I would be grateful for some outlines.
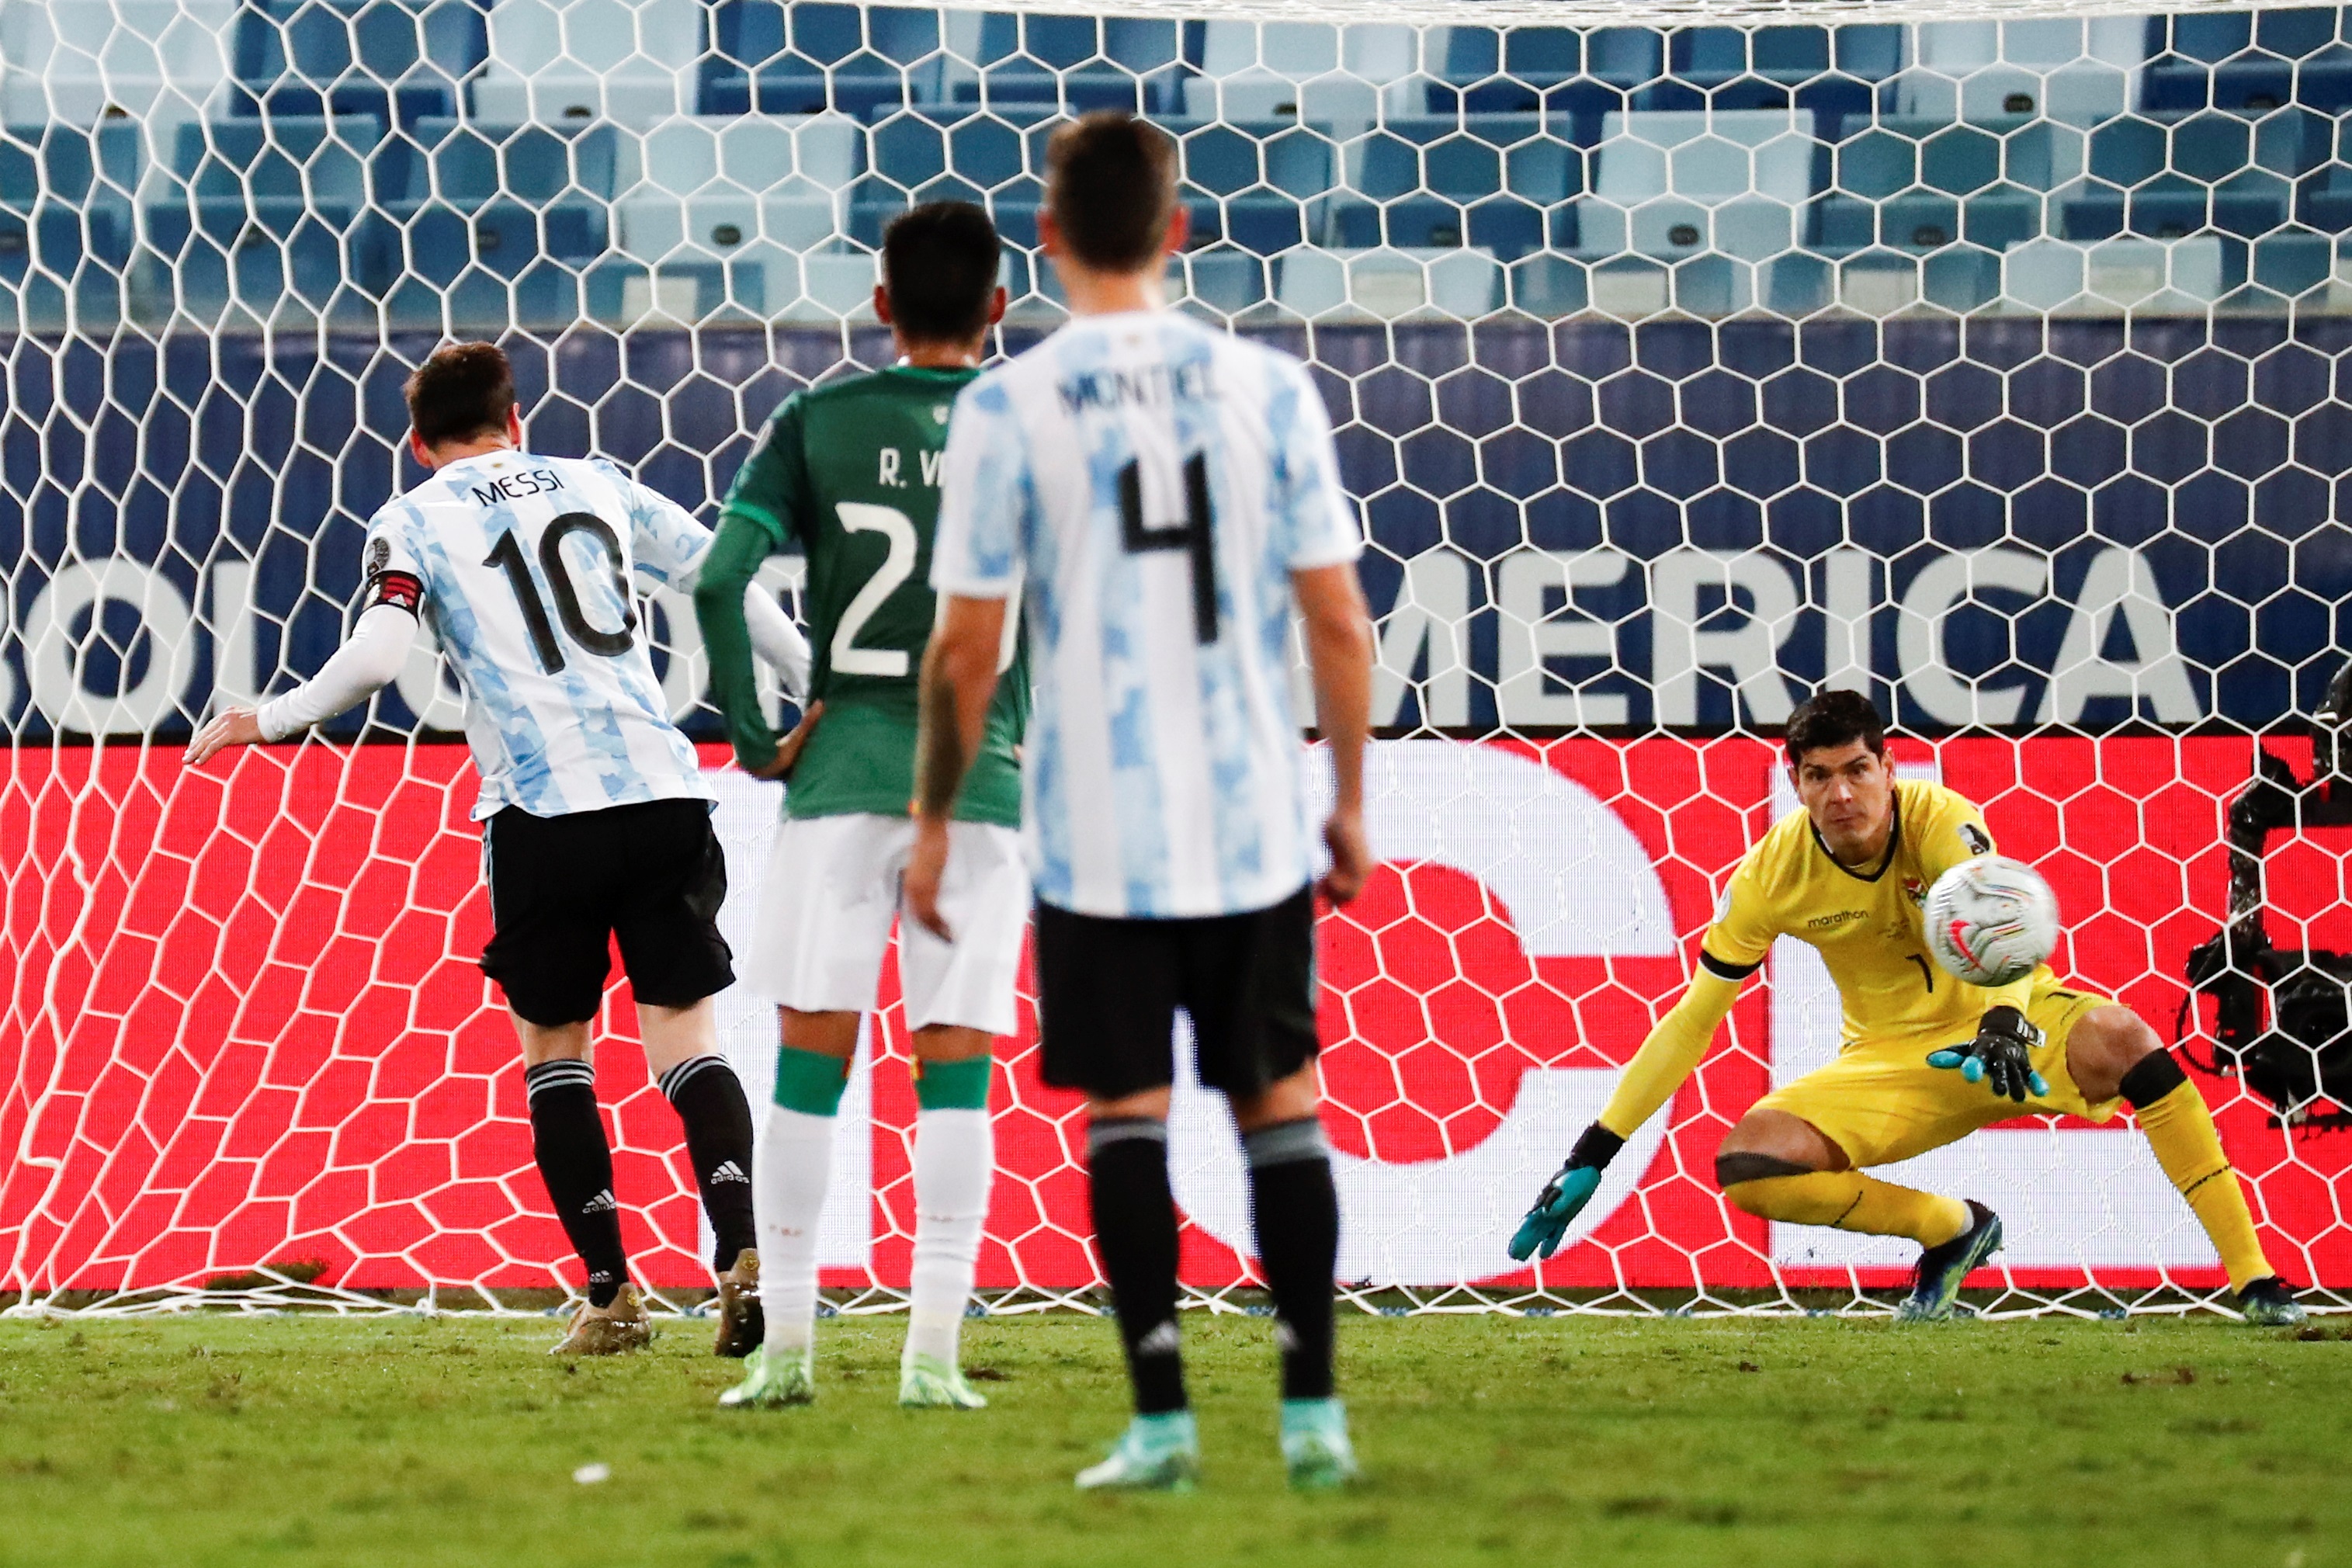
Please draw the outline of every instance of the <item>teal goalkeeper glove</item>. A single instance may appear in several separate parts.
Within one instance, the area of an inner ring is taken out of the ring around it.
[[[2030,1095],[2037,1099],[2048,1093],[2047,1082],[2031,1067],[2030,1052],[2043,1042],[2043,1031],[2032,1025],[2015,1007],[2004,1005],[1990,1009],[1983,1016],[1977,1037],[1962,1046],[1937,1050],[1927,1057],[1928,1066],[1938,1068],[1958,1068],[1968,1083],[1989,1082],[1992,1094],[2022,1104]]]
[[[1507,1251],[1515,1260],[1525,1261],[1534,1255],[1549,1260],[1558,1249],[1572,1219],[1587,1205],[1600,1184],[1604,1168],[1623,1145],[1623,1140],[1596,1122],[1581,1134],[1562,1168],[1539,1194],[1510,1241]]]

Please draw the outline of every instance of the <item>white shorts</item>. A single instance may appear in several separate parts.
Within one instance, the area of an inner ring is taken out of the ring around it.
[[[911,819],[867,813],[786,819],[779,828],[764,880],[752,946],[743,967],[752,990],[798,1012],[874,1010],[881,966],[902,903],[901,880],[915,831]],[[944,943],[909,918],[901,923],[900,976],[908,1026],[961,1026],[1009,1036],[1017,1028],[1015,994],[1021,952],[1031,909],[1031,890],[1018,830],[992,824],[951,823],[950,849],[940,904],[956,941]]]

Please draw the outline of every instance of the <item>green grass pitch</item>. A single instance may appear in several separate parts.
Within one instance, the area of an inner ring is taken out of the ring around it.
[[[1327,1563],[1967,1564],[2199,1563],[2200,1568],[2315,1568],[2352,1562],[2352,1346],[2333,1324],[2297,1338],[2215,1320],[1959,1324],[1925,1331],[1845,1321],[1342,1320],[1341,1373],[1371,1485],[1355,1495],[1296,1499],[1284,1490],[1274,1443],[1268,1322],[1188,1314],[1188,1354],[1204,1437],[1204,1486],[1191,1498],[1080,1498],[1069,1485],[1123,1421],[1123,1385],[1109,1327],[1070,1316],[971,1324],[966,1362],[992,1371],[990,1412],[905,1414],[894,1403],[900,1320],[834,1321],[821,1327],[821,1402],[796,1412],[722,1413],[712,1402],[734,1368],[709,1358],[703,1324],[671,1324],[650,1353],[621,1362],[562,1364],[544,1355],[552,1321],[237,1319],[0,1322],[0,1563],[15,1568],[151,1565],[923,1564],[923,1568]]]

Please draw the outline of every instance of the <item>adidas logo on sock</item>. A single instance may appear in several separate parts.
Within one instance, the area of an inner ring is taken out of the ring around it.
[[[1298,1348],[1298,1339],[1296,1331],[1286,1321],[1276,1319],[1274,1337],[1277,1350],[1284,1353],[1295,1352]]]
[[[1137,1342],[1135,1349],[1139,1355],[1175,1354],[1181,1345],[1180,1332],[1175,1321],[1168,1320],[1153,1329]]]
[[[723,1163],[709,1173],[708,1179],[712,1184],[731,1183],[749,1184],[750,1179],[736,1162],[730,1160]]]
[[[583,1204],[581,1212],[583,1215],[617,1211],[617,1202],[611,1189],[607,1188],[600,1192]]]

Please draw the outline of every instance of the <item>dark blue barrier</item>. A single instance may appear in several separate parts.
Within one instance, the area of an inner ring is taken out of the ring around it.
[[[1383,722],[1485,729],[1770,727],[1790,697],[1831,674],[1868,679],[1910,727],[2275,726],[2309,709],[2352,644],[2352,537],[2336,515],[2352,458],[2352,318],[2011,319],[1969,321],[1507,323],[1318,330],[1311,345],[1374,542],[1363,576],[1384,626]],[[367,515],[416,473],[394,450],[404,426],[399,383],[433,340],[173,338],[158,344],[10,340],[0,437],[0,558],[10,576],[0,716],[20,740],[90,728],[176,735],[247,660],[272,691],[319,667],[341,635]],[[540,449],[607,455],[706,515],[774,403],[806,380],[888,354],[880,334],[815,331],[709,330],[510,342]],[[415,723],[406,703],[388,691],[375,715],[388,733]],[[1270,340],[1305,353],[1305,331]]]

